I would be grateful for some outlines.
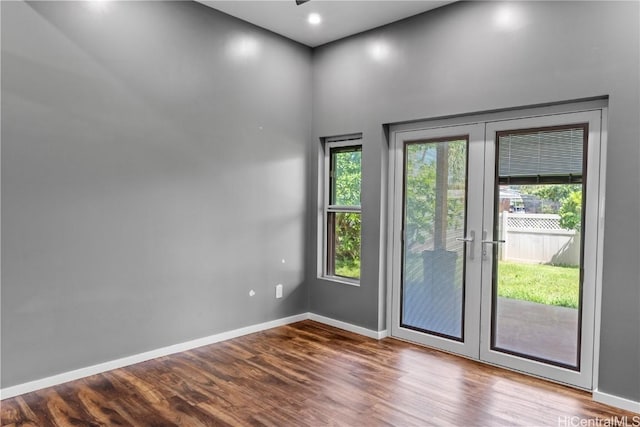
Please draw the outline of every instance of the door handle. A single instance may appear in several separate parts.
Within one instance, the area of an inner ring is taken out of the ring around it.
[[[473,243],[475,240],[475,232],[473,231],[469,231],[469,235],[465,237],[461,237],[454,239],[457,241],[463,242],[467,247],[469,252],[468,255],[469,260],[473,260],[474,258],[474,250]]]
[[[486,246],[483,246],[488,244],[492,245],[496,245],[501,244],[507,242],[504,240],[499,240],[501,239],[495,240],[490,240],[486,239],[488,234],[486,230],[484,230],[482,235],[483,239],[481,242],[483,244],[482,249],[482,257],[483,259],[487,259],[487,253]]]

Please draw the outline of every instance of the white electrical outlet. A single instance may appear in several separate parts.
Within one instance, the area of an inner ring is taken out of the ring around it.
[[[283,284],[278,284],[276,287],[276,298],[282,298],[283,296]]]

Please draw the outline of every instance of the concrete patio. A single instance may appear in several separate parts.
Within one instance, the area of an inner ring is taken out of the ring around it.
[[[505,298],[498,298],[496,322],[496,347],[510,351],[529,355],[552,361],[574,366],[577,361],[578,310],[576,309]]]
[[[571,366],[575,366],[577,361],[578,310],[570,308],[499,297],[496,304],[495,347],[500,350],[504,350]],[[417,284],[408,284],[405,295],[412,301],[403,307],[403,324],[437,333],[454,337],[460,337],[462,323],[461,310],[462,292],[430,294],[426,288]]]

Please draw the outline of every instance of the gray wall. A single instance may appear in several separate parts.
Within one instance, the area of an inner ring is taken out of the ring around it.
[[[92,2],[2,2],[2,388],[220,332],[309,311],[304,279],[307,155],[311,118],[311,50],[193,2],[106,2],[103,9],[94,10]],[[278,281],[285,284],[285,297],[276,301],[274,288]]]
[[[312,312],[377,330],[385,329],[384,226],[387,146],[382,124],[609,95],[609,120],[602,304],[602,324],[599,389],[604,392],[640,401],[640,301],[639,270],[640,216],[639,171],[640,65],[639,2],[574,2],[472,2],[458,3],[314,50],[313,115],[313,136],[316,149],[320,136],[363,132],[363,242],[361,286],[356,288],[316,279],[317,232],[311,228],[307,276]],[[495,26],[495,16],[506,5],[518,19],[508,30]],[[316,221],[317,185],[310,185],[310,221]]]
[[[512,31],[496,30],[491,22],[501,3],[459,3],[315,50],[313,65],[310,50],[194,3],[107,2],[103,10],[91,10],[88,3],[2,3],[2,388],[8,386],[214,333],[308,311],[378,330],[385,329],[385,232],[387,145],[382,124],[605,95],[610,95],[600,390],[640,401],[639,189],[639,3],[581,2],[511,3],[523,19]],[[321,136],[363,132],[363,286],[353,287],[316,279],[317,145]],[[275,301],[272,288],[279,282],[285,283],[285,299]]]

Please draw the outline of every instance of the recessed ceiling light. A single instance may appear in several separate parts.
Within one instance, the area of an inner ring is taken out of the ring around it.
[[[308,22],[313,25],[317,25],[321,23],[323,21],[322,20],[321,16],[317,13],[312,13],[308,15]]]

